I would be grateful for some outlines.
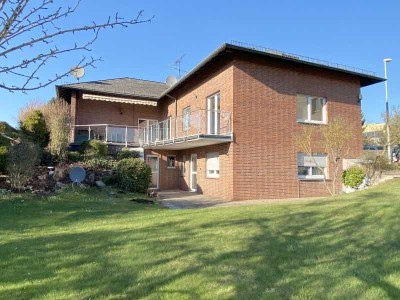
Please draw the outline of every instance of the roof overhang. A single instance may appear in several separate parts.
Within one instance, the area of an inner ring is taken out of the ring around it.
[[[359,78],[361,87],[363,87],[385,81],[386,79],[377,76],[372,72],[331,63],[309,58],[272,50],[266,49],[262,51],[254,48],[244,47],[226,43],[219,47],[194,68],[183,77],[174,85],[167,89],[160,97],[161,98],[168,95],[184,83],[196,73],[217,59],[225,55],[234,53],[239,54],[245,54],[261,58],[271,58],[293,63],[299,65],[305,65],[319,69],[323,69],[354,76]]]

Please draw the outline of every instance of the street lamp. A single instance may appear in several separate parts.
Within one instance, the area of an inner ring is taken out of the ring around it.
[[[392,61],[392,59],[390,58],[386,58],[383,60],[384,64],[384,76],[386,80],[385,81],[385,91],[386,111],[386,129],[388,148],[388,155],[389,161],[391,164],[392,160],[392,157],[390,141],[389,119],[390,117],[389,110],[388,93],[388,89],[387,70],[387,63]]]

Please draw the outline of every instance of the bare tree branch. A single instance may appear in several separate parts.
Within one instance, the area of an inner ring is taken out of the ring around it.
[[[81,0],[76,0],[73,6],[55,5],[56,0],[42,0],[38,1],[28,0],[0,0],[0,20],[1,24],[0,31],[0,74],[9,75],[2,78],[7,78],[7,82],[1,82],[0,87],[11,92],[18,91],[25,92],[42,88],[68,76],[70,70],[65,70],[48,78],[44,78],[41,71],[45,70],[47,65],[56,59],[71,52],[89,52],[93,44],[97,39],[101,30],[118,27],[126,27],[151,21],[154,17],[143,19],[143,11],[139,11],[134,18],[125,20],[116,13],[113,17],[109,16],[106,21],[97,23],[93,21],[83,26],[65,28],[61,23],[78,10]],[[93,66],[102,58],[93,58],[87,59],[84,55],[77,65],[82,67]],[[78,42],[78,35],[87,32],[92,36],[85,42]],[[29,55],[21,55],[24,51],[29,48]],[[48,45],[48,50],[43,50],[42,44]],[[65,36],[69,36],[71,38],[59,40]],[[10,79],[10,74],[15,80]]]

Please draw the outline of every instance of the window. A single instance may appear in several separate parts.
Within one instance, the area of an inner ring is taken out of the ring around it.
[[[206,170],[206,176],[209,178],[219,178],[219,153],[217,152],[213,152],[215,153],[207,153]]]
[[[186,157],[184,154],[182,158],[181,172],[181,176],[183,176],[184,178],[186,171]]]
[[[175,168],[176,166],[176,157],[171,155],[170,155],[168,156],[167,157],[167,168]]]
[[[172,118],[169,116],[167,119],[162,122],[163,130],[163,139],[166,140],[170,140],[172,137]]]
[[[182,127],[183,125],[183,131],[188,131],[190,128],[190,121],[191,109],[192,108],[188,107],[184,109],[183,108],[182,119],[182,123],[183,121]]]
[[[298,179],[324,179],[324,176],[326,173],[327,158],[325,154],[316,154],[312,156],[307,155],[299,152],[298,157]]]
[[[220,134],[220,95],[221,94],[217,93],[207,98],[207,134],[217,135]]]
[[[299,122],[320,123],[326,123],[326,119],[325,106],[326,100],[325,98],[308,96],[302,95],[297,95],[297,119]]]

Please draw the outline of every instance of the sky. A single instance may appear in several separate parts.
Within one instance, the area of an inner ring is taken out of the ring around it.
[[[104,60],[97,63],[95,68],[88,67],[80,82],[125,77],[131,77],[164,82],[168,75],[177,75],[177,71],[173,68],[175,60],[184,55],[181,66],[182,70],[190,70],[222,44],[233,40],[324,60],[373,71],[379,76],[384,77],[383,58],[390,58],[394,60],[388,64],[389,107],[400,107],[400,50],[400,23],[397,18],[400,8],[400,1],[345,0],[327,1],[314,0],[246,1],[233,0],[171,1],[166,0],[150,1],[120,0],[116,1],[102,0],[83,0],[76,14],[60,23],[63,27],[77,26],[95,21],[101,21],[117,12],[125,18],[134,18],[139,10],[144,10],[143,19],[154,17],[150,23],[139,24],[124,28],[116,28],[103,31],[91,49],[89,55]],[[31,101],[44,102],[55,96],[55,86],[51,86],[25,94],[18,92],[12,93],[0,89],[0,120],[16,125],[19,110]],[[381,122],[385,106],[385,92],[384,83],[379,83],[362,89],[362,109],[367,122]],[[70,69],[82,58],[83,52],[74,52],[56,59],[49,63],[41,75],[45,79]],[[61,46],[89,39],[91,34],[82,36],[66,36],[57,41]],[[73,83],[77,80],[71,76],[61,80],[56,84]],[[19,52],[17,56],[30,55],[31,49]],[[0,83],[13,79],[8,77],[0,78]],[[7,63],[12,63],[15,57],[9,57]],[[65,3],[61,0],[56,2]]]

